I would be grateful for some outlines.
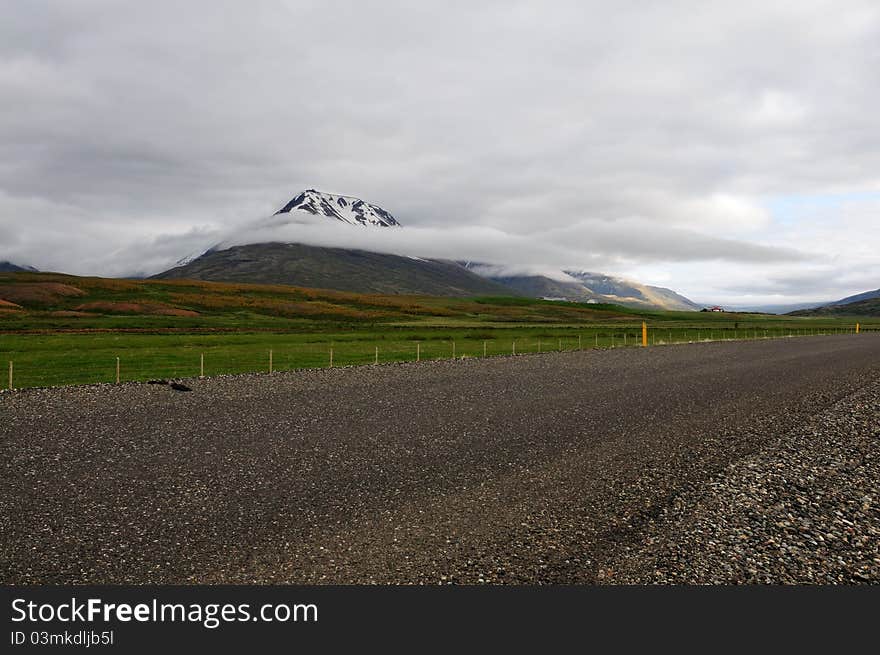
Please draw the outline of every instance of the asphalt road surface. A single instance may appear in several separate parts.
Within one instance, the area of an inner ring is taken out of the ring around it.
[[[811,581],[805,568],[772,569],[783,558],[800,558],[819,541],[811,537],[795,550],[782,536],[782,550],[764,553],[767,563],[748,549],[771,548],[763,536],[718,554],[717,565],[701,559],[709,547],[698,539],[706,512],[735,512],[740,503],[720,484],[746,465],[761,481],[792,462],[779,458],[797,443],[846,450],[840,479],[804,472],[806,490],[792,482],[791,496],[812,497],[808,478],[832,485],[860,484],[874,487],[880,335],[865,334],[546,354],[189,380],[191,393],[146,383],[35,390],[0,394],[0,583],[581,583],[631,581]],[[823,524],[822,512],[841,518],[842,539],[831,580],[845,582],[874,581],[880,562],[869,549],[877,515],[876,490],[860,491],[850,514],[832,503],[810,519],[822,536],[839,527]],[[754,523],[789,497],[785,482],[772,507],[761,508],[761,491],[744,521]],[[822,556],[806,569],[823,581]],[[744,563],[725,574],[717,568],[738,558]],[[710,507],[709,494],[727,505]],[[704,507],[703,515],[690,516],[691,507]]]

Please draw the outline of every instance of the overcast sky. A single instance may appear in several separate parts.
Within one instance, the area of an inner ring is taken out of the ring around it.
[[[880,5],[876,2],[512,2],[381,2],[69,1],[0,0],[0,259],[79,274],[120,275],[156,271],[269,215],[305,187],[357,196],[390,210],[411,232],[393,245],[417,255],[478,259],[538,270],[585,268],[667,286],[699,301],[751,303],[833,299],[880,286]],[[352,228],[340,240],[373,240],[363,229]]]

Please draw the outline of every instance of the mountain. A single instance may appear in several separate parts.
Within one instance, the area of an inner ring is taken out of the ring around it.
[[[790,315],[797,316],[880,316],[880,289],[854,295],[819,307],[791,312]]]
[[[497,273],[497,268],[478,264],[465,264],[468,268],[512,289],[523,295],[540,298],[551,298],[579,302],[611,303],[639,308],[654,308],[687,311],[701,309],[700,305],[669,289],[647,285],[617,277],[586,271],[567,270],[562,272],[571,280],[558,280],[546,276],[534,275],[511,276]]]
[[[436,295],[440,296],[519,295],[513,291],[467,270],[454,262],[371,252],[355,249],[312,246],[296,243],[281,243],[273,242],[213,248],[198,257],[185,257],[173,268],[153,277],[160,279],[182,278],[213,281],[279,284],[363,293]],[[300,213],[369,228],[399,228],[400,224],[387,210],[357,198],[332,194],[310,189],[296,196],[276,213],[266,225],[277,225],[286,222],[286,217]]]
[[[303,212],[315,215],[321,215],[354,225],[382,227],[399,227],[400,225],[392,215],[382,208],[354,197],[337,195],[310,189],[299,194],[278,211],[275,215]]]
[[[182,266],[177,267],[153,277],[160,279],[179,278],[214,281],[278,284],[376,294],[416,294],[446,296],[496,295],[501,296],[519,295],[514,291],[471,272],[454,262],[422,259],[350,249],[322,247],[291,243],[268,243],[246,245],[211,251]]]
[[[789,313],[792,316],[851,316],[856,317],[861,316],[880,317],[880,297],[875,297],[845,304],[834,304],[807,310],[801,310]]]
[[[880,289],[869,291],[847,297],[829,304],[833,306],[840,305],[846,305],[862,301],[880,298]]]
[[[583,302],[590,301],[654,308],[681,310],[700,309],[698,305],[670,290],[585,271],[567,271],[568,281],[560,282],[544,276],[493,276],[491,267],[373,252],[357,249],[312,246],[299,243],[272,242],[230,246],[221,243],[198,257],[189,256],[180,260],[175,267],[156,276],[160,279],[181,278],[215,281],[278,284],[368,293],[453,296],[494,295],[499,296],[522,295],[540,298],[547,297]],[[316,217],[367,228],[404,228],[386,209],[357,198],[309,189],[298,194],[271,217],[261,221],[258,227],[269,228],[310,222]]]
[[[702,308],[689,299],[667,288],[647,285],[622,278],[584,271],[578,271],[566,270],[565,273],[576,279],[594,293],[600,294],[611,301],[622,305],[659,307],[671,310],[698,310]]]
[[[39,272],[36,268],[28,266],[20,266],[8,261],[0,261],[0,272]]]

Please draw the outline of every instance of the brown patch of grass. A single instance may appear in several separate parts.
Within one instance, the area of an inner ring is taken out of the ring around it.
[[[172,280],[143,280],[141,284],[148,285],[179,288],[186,297],[193,297],[192,291],[198,291],[197,297],[209,296],[231,297],[260,296],[292,296],[294,300],[323,301],[334,304],[352,304],[371,307],[391,308],[410,313],[436,313],[433,308],[421,303],[422,296],[406,295],[394,295],[362,294],[353,292],[270,284],[232,283],[195,280]]]
[[[152,303],[148,304],[125,302],[98,301],[81,304],[73,309],[78,312],[88,311],[93,312],[128,314],[143,314],[173,316],[183,316],[190,317],[199,316],[198,312],[160,304]]]
[[[36,283],[28,283],[0,285],[0,296],[7,301],[22,305],[33,304],[52,304],[63,298],[87,295],[85,291],[77,287],[57,282],[38,282]]]
[[[49,316],[54,317],[86,317],[93,316],[96,314],[79,311],[67,310],[60,310],[58,311],[49,312]]]
[[[257,295],[230,295],[208,294],[204,295],[178,293],[170,295],[172,302],[183,305],[200,307],[212,311],[245,309],[258,313],[289,317],[320,317],[360,320],[372,320],[396,316],[390,313],[381,311],[372,311],[336,304],[321,300],[288,300]]]

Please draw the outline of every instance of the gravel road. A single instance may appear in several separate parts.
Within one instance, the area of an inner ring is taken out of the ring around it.
[[[880,498],[877,493],[880,410],[880,335],[866,334],[473,359],[188,380],[192,392],[176,392],[164,385],[126,384],[0,393],[0,581],[4,583],[586,583],[672,582],[880,583]]]

